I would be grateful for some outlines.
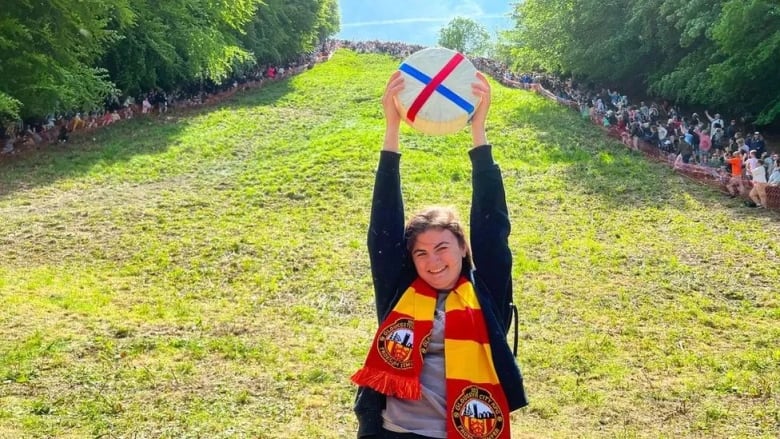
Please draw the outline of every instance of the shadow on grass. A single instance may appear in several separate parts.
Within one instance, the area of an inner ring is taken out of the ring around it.
[[[187,129],[192,118],[218,111],[260,106],[272,106],[293,90],[290,85],[291,77],[256,89],[239,92],[224,101],[200,107],[182,109],[159,116],[140,116],[88,132],[79,132],[72,135],[70,141],[65,144],[54,143],[22,150],[16,155],[4,158],[0,163],[0,199],[5,199],[17,191],[48,186],[60,180],[78,177],[89,173],[97,164],[108,166],[129,161],[137,156],[160,154],[179,143],[179,137]]]

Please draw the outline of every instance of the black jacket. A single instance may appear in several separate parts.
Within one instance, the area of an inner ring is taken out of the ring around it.
[[[512,257],[508,244],[510,226],[501,172],[493,160],[491,145],[483,145],[468,152],[472,162],[472,202],[470,218],[470,239],[472,255],[476,269],[470,273],[486,322],[495,367],[511,411],[527,405],[522,376],[505,338],[511,323],[512,282],[511,277]],[[404,213],[399,170],[400,154],[382,150],[376,177],[368,238],[368,244],[375,295],[377,317],[380,324],[417,276],[413,263],[407,251],[404,236]],[[358,438],[376,435],[382,430],[381,413],[385,405],[385,396],[368,388],[360,387],[357,392],[354,409],[358,419]]]

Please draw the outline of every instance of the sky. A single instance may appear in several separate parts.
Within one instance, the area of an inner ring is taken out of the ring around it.
[[[341,31],[335,38],[357,41],[371,40],[396,41],[427,46],[436,46],[439,30],[449,23],[451,19],[458,16],[470,18],[484,26],[494,40],[496,31],[510,29],[514,23],[509,15],[516,0],[358,0],[339,0],[339,10],[341,18]]]

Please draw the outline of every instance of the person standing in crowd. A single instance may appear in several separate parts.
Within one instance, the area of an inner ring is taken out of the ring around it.
[[[770,176],[776,168],[776,164],[778,157],[778,153],[774,153],[770,154],[764,153],[765,156],[763,160],[764,164],[767,169],[767,175]]]
[[[728,153],[724,154],[724,162],[731,167],[731,176],[729,181],[726,186],[726,188],[732,198],[733,198],[741,194],[743,190],[743,159],[740,151],[738,150],[732,152],[730,157]]]
[[[686,140],[684,140],[678,143],[678,153],[682,162],[686,164],[690,163],[690,160],[693,154],[693,148],[691,144]]]
[[[699,133],[699,149],[700,153],[699,162],[701,164],[707,164],[709,161],[710,152],[712,147],[712,139],[710,135],[709,130],[705,129]]]
[[[710,116],[710,115],[706,109],[705,112],[706,117],[710,120],[711,128],[714,132],[715,128],[721,127],[719,128],[724,128],[724,123],[719,113],[715,113],[714,117]]]
[[[757,130],[750,138],[746,139],[746,142],[751,150],[756,150],[757,154],[757,157],[761,157],[761,155],[765,152],[766,144],[763,137]]]
[[[768,186],[780,186],[780,159],[777,154],[773,154],[774,162],[774,168],[768,180]]]
[[[413,215],[405,226],[399,167],[399,134],[401,117],[393,101],[404,86],[403,77],[397,71],[389,79],[382,101],[385,118],[385,137],[376,176],[368,237],[369,252],[379,326],[363,367],[351,377],[359,386],[355,406],[359,426],[357,438],[406,439],[435,438],[510,438],[509,412],[527,405],[522,377],[505,337],[510,325],[512,307],[511,252],[508,245],[510,226],[501,173],[492,156],[492,146],[487,143],[485,127],[491,96],[490,84],[480,72],[472,90],[481,100],[474,113],[471,126],[473,147],[468,152],[472,165],[471,247],[453,208],[428,207]]]
[[[748,195],[751,200],[759,207],[766,207],[766,192],[767,180],[766,169],[763,165],[762,161],[756,158],[755,150],[751,150],[751,158],[748,163],[750,173],[752,181],[752,188]]]
[[[734,139],[738,130],[737,131],[737,127],[736,120],[732,119],[729,124],[725,129],[725,134],[728,140],[729,139]]]

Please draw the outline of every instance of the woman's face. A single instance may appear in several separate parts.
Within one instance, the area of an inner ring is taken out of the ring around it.
[[[433,288],[439,290],[448,290],[453,289],[461,273],[463,259],[466,255],[466,248],[459,245],[457,238],[449,229],[430,229],[417,235],[411,254],[418,275]]]

